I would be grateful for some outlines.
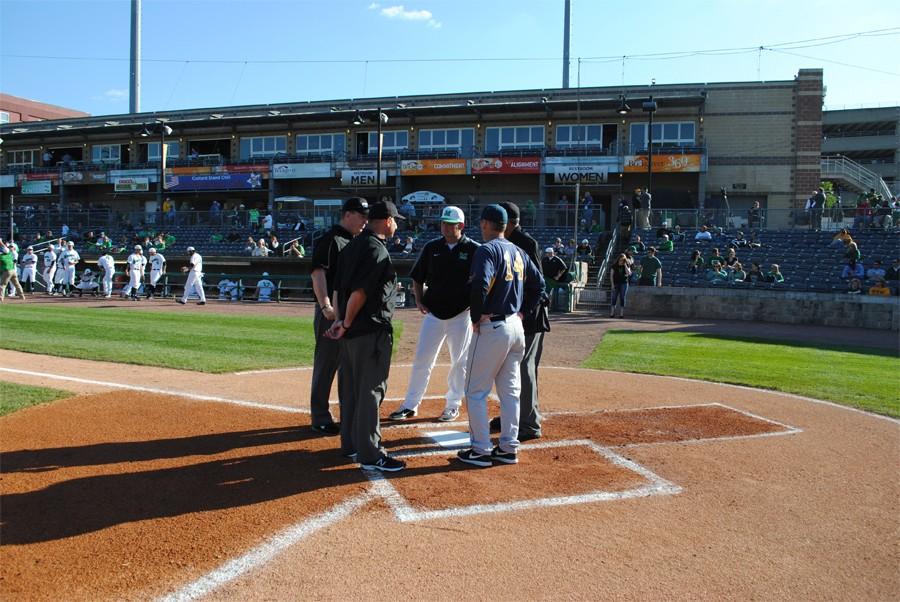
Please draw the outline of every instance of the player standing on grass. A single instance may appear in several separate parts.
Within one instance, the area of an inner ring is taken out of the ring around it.
[[[186,304],[188,299],[192,293],[196,292],[199,298],[198,305],[206,305],[206,300],[205,293],[203,289],[202,275],[202,256],[195,251],[194,247],[190,246],[186,250],[189,257],[189,265],[181,268],[182,272],[187,273],[187,279],[184,288],[183,297],[176,301],[181,304]]]
[[[457,453],[461,462],[481,467],[491,467],[494,461],[509,464],[517,463],[520,383],[520,363],[525,353],[525,338],[521,315],[533,312],[544,286],[543,277],[527,254],[503,237],[508,215],[500,205],[488,205],[482,212],[480,226],[484,243],[476,252],[471,275],[471,315],[474,337],[469,349],[466,395],[471,448]],[[489,429],[487,399],[494,385],[500,400],[501,431],[498,447],[492,447]]]
[[[472,335],[469,307],[469,276],[475,252],[480,245],[463,234],[465,216],[458,207],[448,206],[443,209],[441,216],[441,238],[427,242],[411,272],[417,307],[425,316],[421,326],[412,370],[405,399],[399,409],[390,415],[390,420],[403,420],[415,416],[427,388],[434,365],[441,347],[446,339],[451,359],[445,408],[438,420],[444,422],[452,421],[458,418],[465,389],[467,352]]]
[[[363,230],[368,220],[369,205],[366,199],[354,196],[343,203],[340,223],[335,225],[316,242],[312,253],[311,276],[316,304],[314,318],[315,349],[310,398],[312,430],[324,435],[338,435],[341,429],[335,422],[330,412],[329,401],[332,385],[339,366],[340,345],[337,341],[324,336],[336,318],[332,304],[339,257],[346,245]],[[339,378],[338,385],[338,397],[342,397],[342,391],[346,383]]]

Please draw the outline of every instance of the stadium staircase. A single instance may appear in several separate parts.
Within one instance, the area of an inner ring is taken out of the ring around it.
[[[883,198],[890,200],[893,196],[888,186],[880,176],[856,162],[842,155],[821,157],[821,175],[823,179],[838,181],[842,184],[858,192],[867,192],[872,189]]]

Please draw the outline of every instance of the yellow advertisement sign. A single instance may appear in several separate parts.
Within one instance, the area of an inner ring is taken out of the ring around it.
[[[467,159],[431,159],[405,160],[401,161],[401,175],[406,176],[447,175],[465,175],[467,172]]]
[[[653,155],[653,172],[660,173],[697,172],[701,171],[702,160],[702,156],[698,154],[689,155],[675,154],[660,154],[658,155]],[[648,170],[647,159],[647,155],[633,155],[625,157],[624,168],[625,173],[645,172]]]

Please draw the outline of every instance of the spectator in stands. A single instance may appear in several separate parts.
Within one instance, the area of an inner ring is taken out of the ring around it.
[[[728,273],[724,270],[720,261],[711,261],[705,275],[708,282],[714,284],[728,281]]]
[[[875,282],[868,290],[868,295],[877,296],[891,296],[891,289],[887,287],[885,280],[882,278],[878,278]]]
[[[819,231],[821,228],[821,221],[826,201],[826,197],[823,187],[818,187],[807,202],[807,209],[809,216],[809,226],[810,230]]]
[[[553,247],[547,247],[545,250],[545,255],[542,260],[542,269],[544,276],[548,279],[551,286],[568,283],[573,280],[573,275],[568,271],[568,267],[563,259],[557,255]]]
[[[565,247],[561,240],[558,236],[554,241],[553,246],[555,255],[559,256],[564,255]]]
[[[729,281],[731,284],[742,283],[747,279],[747,275],[739,261],[725,271],[729,272],[728,273]]]
[[[268,245],[274,254],[278,251],[280,244],[277,237],[274,233],[269,233],[269,237]]]
[[[395,236],[392,241],[388,249],[390,253],[403,253],[405,246],[399,236]]]
[[[713,263],[717,263],[721,264],[725,263],[725,258],[720,254],[720,250],[717,248],[713,248],[709,257],[706,261],[707,266],[711,266]]]
[[[750,282],[751,284],[755,284],[761,282],[765,282],[765,276],[761,269],[760,265],[756,262],[752,262],[750,271],[747,275],[746,281]]]
[[[845,229],[841,229],[833,238],[829,245],[830,248],[846,248],[847,245],[853,241],[852,237],[849,232]]]
[[[706,225],[702,225],[699,230],[695,235],[695,241],[700,242],[705,242],[712,241],[712,235],[709,231]]]
[[[619,310],[619,318],[623,318],[629,281],[631,274],[631,270],[628,264],[627,258],[624,253],[619,255],[610,270],[611,295],[610,310],[610,318],[614,317],[615,310],[618,304]]]
[[[217,286],[218,290],[218,299],[222,301],[229,300],[232,302],[236,302],[239,298],[239,287],[238,283],[226,277],[225,273],[221,273],[221,278]]]
[[[53,153],[48,149],[43,152],[42,158],[44,167],[49,167],[53,166],[54,158]]]
[[[294,240],[291,244],[288,250],[290,256],[294,257],[301,258],[305,257],[305,248],[299,240]]]
[[[642,241],[640,235],[635,235],[633,242],[629,246],[636,254],[640,254],[646,252],[646,246]]]
[[[885,276],[885,280],[892,281],[900,281],[900,259],[895,259],[890,267],[886,271]]]
[[[851,242],[847,244],[845,255],[846,259],[851,262],[859,262],[861,259],[861,253],[859,250],[856,242]]]
[[[257,302],[270,302],[273,293],[275,292],[276,288],[275,284],[269,279],[269,274],[266,272],[262,272],[262,278],[256,283],[257,297]]]
[[[256,248],[252,253],[253,256],[262,257],[267,257],[272,254],[272,250],[268,246],[264,238],[259,238]]]
[[[261,229],[268,232],[272,230],[274,225],[274,220],[271,212],[267,212],[265,216],[262,219]]]
[[[256,254],[257,246],[256,242],[251,238],[253,237],[248,237],[248,239],[245,243],[244,252],[252,256],[257,256]]]
[[[871,207],[868,197],[864,197],[858,202],[854,218],[854,228],[863,229],[869,225],[871,218]]]
[[[570,238],[568,242],[563,251],[563,253],[566,259],[570,260],[574,259],[577,247],[576,239]]]
[[[848,263],[842,268],[841,279],[856,278],[863,279],[865,276],[865,270],[863,265],[861,262],[853,261],[848,261]]]
[[[258,231],[260,227],[260,212],[258,208],[252,207],[248,212],[248,223],[250,228],[255,231]]]
[[[664,234],[658,245],[658,249],[663,252],[674,252],[674,243],[670,240],[668,235]]]
[[[852,278],[849,283],[849,287],[847,291],[848,294],[862,294],[863,290],[862,291],[861,281],[857,278]]]
[[[885,278],[886,272],[882,267],[880,260],[875,260],[872,265],[873,266],[866,271],[866,279],[874,281]]]
[[[732,266],[736,263],[738,263],[738,259],[736,255],[736,250],[732,247],[728,248],[724,261],[725,266]]]
[[[60,234],[62,237],[66,237],[70,234],[70,229],[68,225],[64,223],[63,223],[61,227]]]
[[[415,241],[413,237],[407,236],[405,241],[403,250],[403,254],[408,254],[406,255],[412,254],[415,250]]]
[[[638,284],[641,286],[650,286],[654,285],[658,287],[662,287],[662,277],[663,273],[661,261],[656,257],[657,249],[651,246],[647,250],[647,255],[642,259],[640,264],[641,268],[641,275]]]
[[[634,272],[634,267],[635,261],[633,255],[633,251],[629,248],[624,251],[624,255],[626,256],[626,262],[629,268]]]
[[[695,249],[692,253],[688,264],[688,268],[692,274],[696,274],[698,270],[702,268],[705,264],[701,251],[699,249]]]
[[[734,238],[729,241],[729,246],[736,248],[745,248],[749,246],[749,241],[745,237],[744,232],[738,231]]]
[[[874,225],[888,232],[893,226],[893,221],[891,204],[886,198],[874,209],[873,224]]]
[[[588,239],[583,239],[576,249],[576,259],[580,261],[585,261],[589,263],[593,261],[594,252],[589,243]]]
[[[222,224],[222,205],[218,200],[214,200],[211,204],[209,211],[210,222],[213,224]]]
[[[759,201],[754,201],[751,207],[748,211],[748,228],[752,230],[761,228],[762,212]]]
[[[777,284],[784,282],[784,275],[780,272],[780,268],[778,264],[771,264],[770,269],[766,274],[766,282]]]

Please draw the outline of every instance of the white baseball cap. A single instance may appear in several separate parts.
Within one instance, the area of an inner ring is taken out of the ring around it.
[[[148,253],[153,254],[155,254],[157,252],[155,248],[152,247],[148,249]]]
[[[74,247],[74,243],[73,241],[69,241],[65,244],[67,244],[67,246],[71,246]]]
[[[454,224],[459,223],[465,223],[465,217],[463,211],[459,208],[455,206],[448,206],[443,209],[441,216],[441,222]]]
[[[269,276],[268,272],[263,272],[262,275],[263,277],[267,277]]]
[[[135,251],[142,250],[142,246],[140,245],[135,245],[134,248]]]
[[[581,244],[587,244],[589,243],[588,239],[583,239],[581,242]]]
[[[552,253],[554,252],[554,248],[552,247],[548,247],[546,248],[545,249],[545,253]]]
[[[188,246],[190,247],[187,247],[186,252],[194,252],[195,250],[196,249],[192,246]]]

